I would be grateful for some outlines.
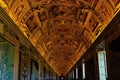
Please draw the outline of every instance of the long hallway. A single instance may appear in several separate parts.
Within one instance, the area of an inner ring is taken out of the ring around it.
[[[120,78],[120,69],[119,71],[120,65],[120,0],[1,0],[0,3],[0,80],[119,80]]]

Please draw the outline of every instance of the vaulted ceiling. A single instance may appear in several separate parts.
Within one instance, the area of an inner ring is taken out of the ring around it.
[[[81,57],[87,50],[100,34],[104,29],[120,8],[120,1],[118,0],[0,0],[0,4],[3,8],[18,26],[18,27],[23,33],[31,42],[39,52],[59,76],[63,76],[67,74],[67,73]]]

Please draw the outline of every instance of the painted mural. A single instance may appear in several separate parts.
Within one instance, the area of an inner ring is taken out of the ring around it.
[[[8,42],[4,40],[4,39],[0,37],[0,80],[13,80],[13,76],[14,62],[14,46]]]

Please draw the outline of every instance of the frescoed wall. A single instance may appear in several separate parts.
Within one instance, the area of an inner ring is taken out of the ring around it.
[[[13,80],[13,76],[14,62],[14,50],[15,50],[13,45],[6,41],[2,38],[0,36],[0,80]]]

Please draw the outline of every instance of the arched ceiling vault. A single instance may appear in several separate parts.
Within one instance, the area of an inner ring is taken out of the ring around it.
[[[65,76],[67,73],[81,57],[87,50],[100,34],[102,31],[114,16],[117,11],[120,10],[120,1],[118,0],[1,0],[0,3],[1,5],[5,10],[8,14],[18,26],[18,27],[25,35],[31,42],[45,59],[55,71],[59,76]]]

